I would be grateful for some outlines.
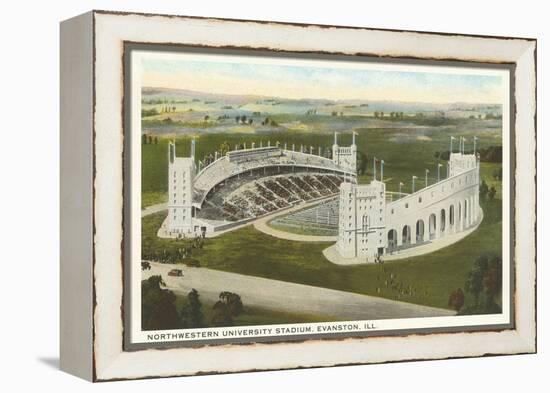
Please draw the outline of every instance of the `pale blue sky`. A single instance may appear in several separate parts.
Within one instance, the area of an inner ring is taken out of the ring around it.
[[[421,72],[414,71],[378,70],[340,67],[338,63],[317,62],[305,65],[236,63],[194,60],[183,56],[179,59],[148,57],[142,58],[143,86],[180,88],[214,93],[231,94],[250,94],[291,98],[363,99],[412,101],[421,102],[450,102],[501,103],[503,95],[503,77],[499,75],[464,74],[457,68],[448,73],[435,73],[423,68]]]

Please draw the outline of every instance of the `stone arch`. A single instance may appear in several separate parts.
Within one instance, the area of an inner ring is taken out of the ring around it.
[[[446,213],[445,209],[441,209],[440,214],[440,230],[442,233],[445,232],[446,227]]]
[[[462,216],[462,203],[460,200],[458,203],[457,226],[457,230],[461,230]]]
[[[424,221],[421,219],[419,219],[416,223],[416,243],[420,243],[424,242],[424,235],[425,229]]]
[[[469,226],[468,217],[468,212],[469,206],[468,201],[466,198],[464,201],[464,216],[463,214],[464,222],[464,228],[468,227]]]
[[[387,251],[390,253],[396,250],[397,248],[397,231],[394,229],[390,229],[392,230],[388,231],[388,235]]]
[[[476,209],[474,200],[474,196],[472,195],[470,198],[470,223],[473,224],[476,220]]]
[[[411,229],[409,225],[404,225],[402,231],[402,244],[403,246],[407,246],[411,244]]]
[[[432,213],[429,217],[429,238],[430,240],[435,239],[436,235],[437,222],[437,218],[435,214]]]
[[[451,204],[449,208],[449,229],[453,229],[455,225],[455,208],[453,204]]]

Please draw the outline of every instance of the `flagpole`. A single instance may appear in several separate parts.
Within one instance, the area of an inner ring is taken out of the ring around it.
[[[376,157],[373,157],[373,168],[374,180],[376,180]]]
[[[428,185],[428,175],[429,171],[427,168],[425,171],[425,187],[429,186]]]
[[[384,162],[385,164],[384,160],[381,160],[381,182],[383,182],[383,174]]]

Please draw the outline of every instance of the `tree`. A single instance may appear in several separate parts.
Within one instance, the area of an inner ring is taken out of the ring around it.
[[[220,145],[218,150],[219,150],[222,156],[226,154],[230,149],[230,146],[228,142],[226,141],[225,141]]]
[[[365,174],[367,169],[367,158],[365,154],[361,151],[357,151],[357,170],[359,175]]]
[[[476,307],[479,303],[479,299],[483,289],[483,282],[485,274],[488,264],[488,259],[487,255],[481,255],[475,260],[472,268],[468,274],[465,284],[465,289],[474,296]]]
[[[154,138],[154,143],[157,144],[158,144],[158,138],[156,135]]]
[[[181,325],[179,316],[175,304],[176,297],[172,291],[163,288],[165,284],[161,276],[156,275],[148,278],[147,280],[143,280],[141,284],[142,300],[141,304],[142,308],[142,313],[141,317],[143,330],[153,330],[176,329]]]
[[[210,117],[209,115],[205,115],[204,117],[204,121],[207,122],[209,122],[207,121],[211,118]]]
[[[188,304],[183,308],[181,312],[182,324],[184,328],[198,328],[205,327],[204,320],[204,316],[202,312],[202,304],[199,299],[200,297],[198,292],[193,288],[187,295],[188,300]]]
[[[449,298],[448,305],[453,309],[458,312],[460,311],[464,304],[464,293],[461,288],[458,288],[451,293]]]
[[[224,291],[220,293],[218,301],[213,305],[214,314],[212,318],[211,324],[214,326],[233,326],[233,318],[237,317],[242,312],[243,308],[243,304],[241,299],[239,295],[234,293]]]
[[[148,137],[148,144],[152,144],[152,137],[150,134]]]
[[[147,144],[147,136],[146,134],[142,134],[142,144],[145,144],[143,145]]]
[[[236,116],[235,119],[237,124],[238,123],[240,122],[240,116]]]
[[[484,290],[488,300],[488,302],[494,302],[494,297],[501,291],[502,281],[502,261],[500,257],[495,256],[490,259],[486,270],[483,279]]]
[[[487,194],[489,190],[487,183],[486,184],[485,180],[482,180],[479,191],[480,195],[480,196],[485,197]]]
[[[492,186],[489,191],[488,194],[489,199],[492,200],[493,200],[496,195],[496,191],[497,192],[495,187],[493,186]]]

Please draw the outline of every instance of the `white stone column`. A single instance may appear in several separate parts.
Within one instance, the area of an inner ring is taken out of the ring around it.
[[[468,229],[472,224],[472,196],[468,197]]]

